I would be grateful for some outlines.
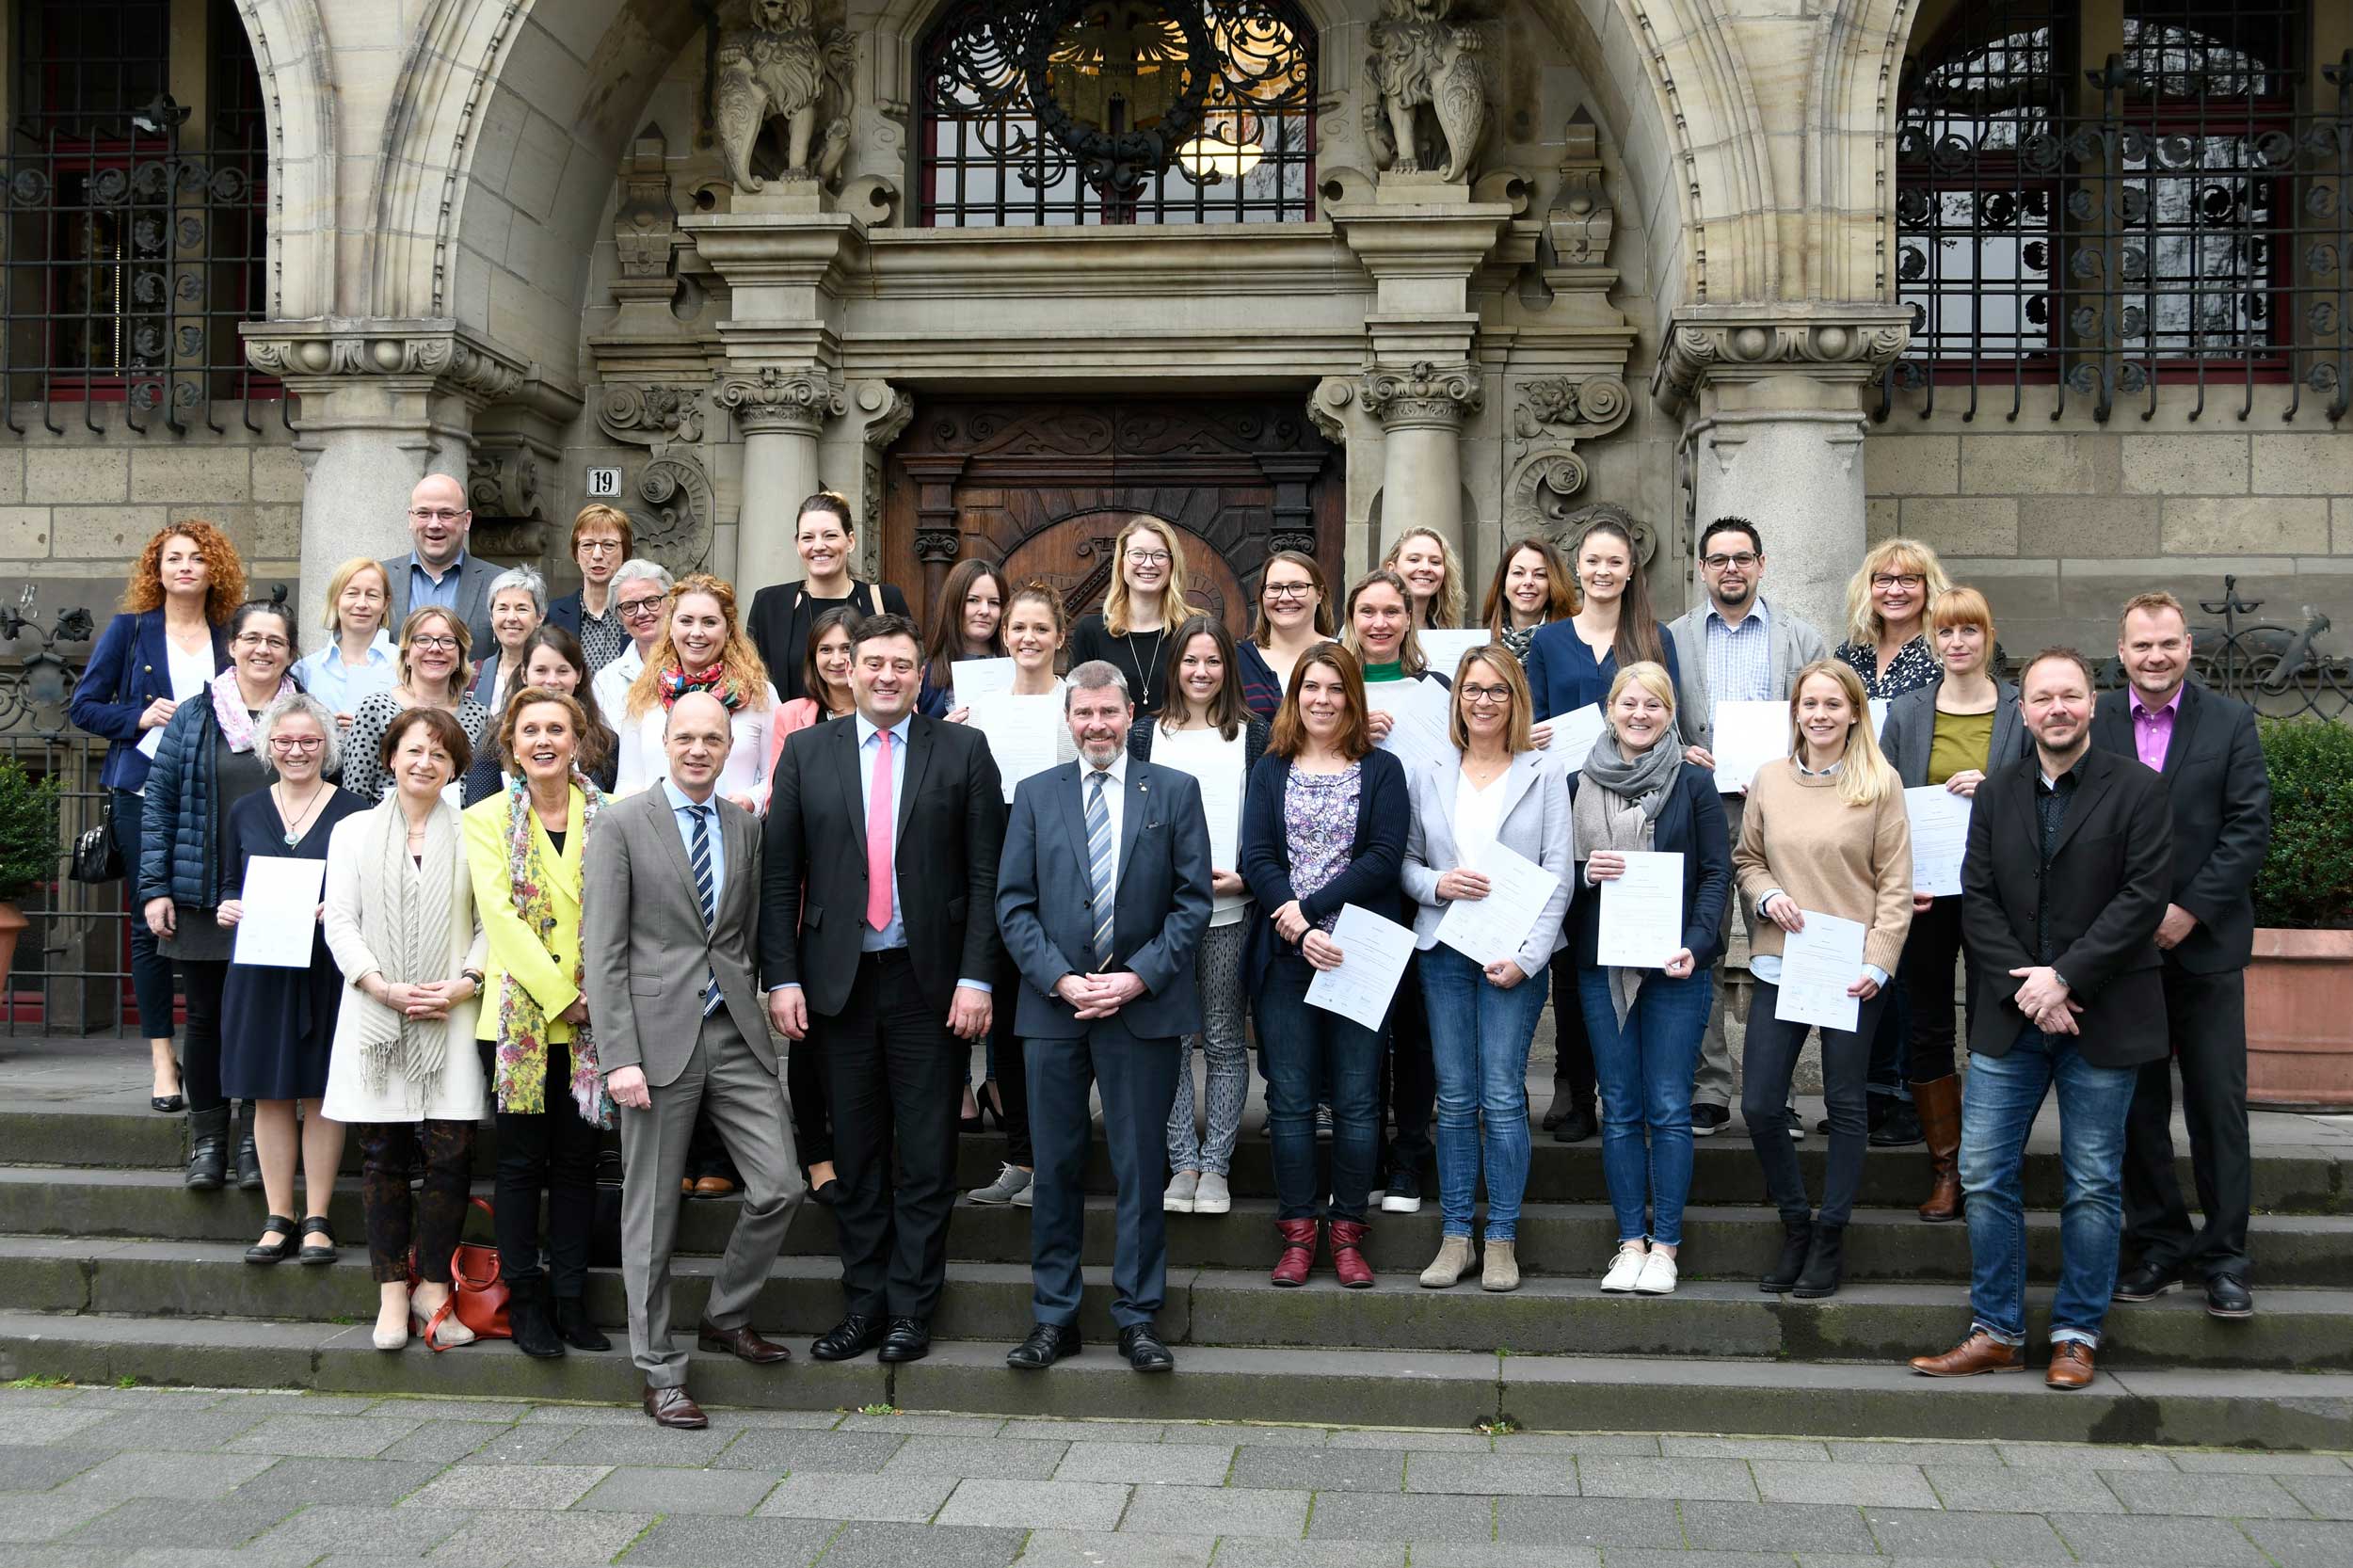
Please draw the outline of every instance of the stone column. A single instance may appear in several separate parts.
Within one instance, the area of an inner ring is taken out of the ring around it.
[[[1465,543],[1460,436],[1465,420],[1481,410],[1485,399],[1478,370],[1467,363],[1442,367],[1424,360],[1404,370],[1377,369],[1364,373],[1357,395],[1364,409],[1382,424],[1385,436],[1384,479],[1380,537],[1374,541],[1378,552],[1410,527],[1427,527],[1438,532],[1460,555]]]
[[[1873,303],[1791,302],[1688,307],[1676,312],[1657,364],[1652,391],[1663,408],[1683,416],[1691,449],[1693,533],[1719,515],[1740,515],[1754,520],[1763,534],[1769,563],[1763,592],[1814,625],[1834,645],[1843,638],[1846,585],[1865,549],[1863,389],[1900,354],[1908,338],[1909,311],[1899,306]]]
[[[743,499],[733,575],[739,595],[746,603],[757,589],[803,575],[792,541],[798,504],[822,486],[817,440],[826,419],[846,415],[849,406],[841,390],[822,367],[789,369],[770,364],[752,372],[722,374],[712,393],[715,404],[731,411],[744,440]]]

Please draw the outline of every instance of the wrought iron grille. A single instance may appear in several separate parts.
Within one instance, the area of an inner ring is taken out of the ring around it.
[[[1888,418],[1899,393],[1925,417],[1958,396],[1965,419],[1990,406],[2013,420],[2046,388],[2050,417],[2083,408],[2105,420],[2121,405],[2153,413],[2162,386],[2194,386],[2193,420],[2217,391],[2241,420],[2252,413],[2257,385],[2287,384],[2287,417],[2312,407],[2341,419],[2353,379],[2347,177],[2353,177],[2353,54],[2313,74],[2302,59],[2303,11],[2296,0],[2196,5],[2187,0],[2126,0],[2121,52],[2085,61],[2079,7],[2071,0],[1979,0],[1962,8],[1904,76],[1897,144],[1897,290],[1913,312],[1913,345],[1884,377],[1878,417]]]
[[[944,17],[923,44],[917,155],[920,221],[925,226],[992,227],[1302,221],[1314,215],[1316,38],[1313,26],[1289,0],[1196,0],[1198,15],[1185,0],[1051,0],[1017,6],[966,0]]]

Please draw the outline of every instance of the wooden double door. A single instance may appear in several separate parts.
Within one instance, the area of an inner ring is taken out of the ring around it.
[[[1193,608],[1220,616],[1238,638],[1248,636],[1259,576],[1268,554],[1284,548],[1308,551],[1337,582],[1343,548],[1343,458],[1305,416],[1305,388],[1270,394],[1211,399],[1032,401],[920,399],[915,421],[886,457],[884,576],[904,587],[928,630],[947,571],[957,560],[977,556],[998,563],[1014,584],[1039,578],[1061,589],[1073,619],[1099,608],[1113,573],[1112,542],[1129,518],[1144,512],[1168,520],[1181,535]]]

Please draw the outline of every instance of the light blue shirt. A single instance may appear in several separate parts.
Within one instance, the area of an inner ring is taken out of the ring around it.
[[[360,698],[398,684],[397,648],[389,631],[379,628],[361,665],[347,666],[335,641],[296,662],[295,678],[307,693],[318,698],[334,713],[355,712]]]
[[[1714,701],[1762,701],[1775,698],[1771,687],[1769,615],[1762,599],[1757,597],[1737,625],[1727,622],[1712,602],[1703,621],[1710,694]]]
[[[699,808],[708,813],[705,822],[712,885],[712,905],[715,910],[723,899],[727,874],[722,834],[716,809],[718,796],[714,787],[711,799],[700,804]],[[672,810],[691,869],[693,861],[696,812],[699,807],[665,775],[661,783]]]
[[[428,605],[456,610],[463,568],[468,559],[466,552],[462,549],[438,580],[433,577],[413,548],[409,563],[409,593],[408,604],[410,612]]]

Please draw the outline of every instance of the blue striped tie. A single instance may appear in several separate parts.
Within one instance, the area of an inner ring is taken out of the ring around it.
[[[1111,961],[1113,916],[1112,883],[1114,846],[1104,790],[1110,773],[1096,769],[1090,776],[1091,788],[1085,805],[1084,817],[1088,839],[1091,875],[1096,917],[1094,943],[1097,966],[1108,966]]]
[[[714,884],[708,824],[712,808],[708,805],[690,805],[686,808],[693,820],[690,859],[700,908],[707,933],[715,925]],[[714,972],[707,969],[707,984],[703,1015],[708,1017],[720,1005],[722,999]]]

